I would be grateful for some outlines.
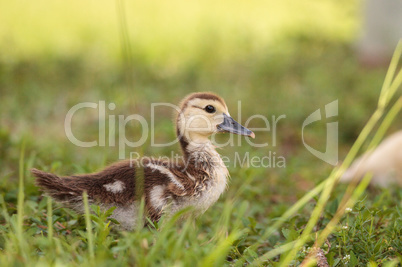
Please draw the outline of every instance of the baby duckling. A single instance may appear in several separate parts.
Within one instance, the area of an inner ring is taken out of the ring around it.
[[[82,195],[86,190],[90,204],[96,204],[105,209],[116,207],[111,217],[119,221],[122,228],[129,230],[133,228],[137,222],[140,196],[136,195],[139,191],[145,199],[145,205],[146,215],[153,221],[158,221],[163,214],[169,216],[186,207],[193,206],[198,213],[202,213],[215,203],[226,187],[229,173],[220,156],[216,151],[214,146],[208,138],[212,133],[225,132],[254,137],[254,133],[236,122],[229,114],[227,106],[222,98],[212,93],[193,93],[185,98],[182,102],[180,111],[176,119],[176,131],[183,154],[182,162],[177,163],[149,158],[143,158],[135,162],[123,161],[114,164],[97,173],[77,175],[62,177],[35,169],[30,170],[36,178],[36,183],[44,192],[55,200],[81,213],[84,212]],[[138,184],[143,184],[143,188],[138,188]],[[137,180],[143,179],[142,183]]]

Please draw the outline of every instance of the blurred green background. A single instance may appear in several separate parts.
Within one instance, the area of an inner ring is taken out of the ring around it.
[[[294,199],[328,174],[331,166],[310,154],[303,146],[300,129],[305,118],[314,111],[337,99],[339,103],[340,160],[344,156],[364,124],[374,110],[387,67],[366,68],[359,63],[355,47],[362,28],[362,3],[358,1],[307,0],[303,1],[180,1],[40,1],[31,2],[23,1],[1,1],[0,6],[0,174],[3,190],[8,192],[15,180],[21,143],[25,140],[30,165],[64,174],[93,171],[118,159],[118,147],[79,148],[70,142],[63,131],[66,112],[77,103],[104,101],[117,104],[115,111],[108,111],[107,115],[129,114],[138,113],[150,120],[151,103],[160,102],[177,103],[187,94],[198,91],[214,91],[225,99],[233,116],[244,123],[248,117],[258,113],[267,117],[286,115],[278,124],[276,146],[272,146],[272,132],[257,133],[256,143],[269,143],[270,147],[254,148],[243,142],[241,146],[227,147],[219,152],[233,159],[235,152],[264,156],[271,151],[286,158],[287,169],[261,168],[255,171],[255,189],[271,187],[270,192],[259,192],[268,197],[275,196],[275,186],[287,188],[296,181],[304,184],[296,195],[292,192],[283,192],[275,198],[286,199],[288,193]],[[91,141],[98,137],[98,117],[96,111],[85,110],[75,113],[73,133],[82,141]],[[156,112],[156,142],[171,141],[175,134],[171,111],[161,109]],[[326,130],[324,121],[307,127],[305,139],[309,145],[321,151],[325,150]],[[155,156],[168,155],[172,150],[179,151],[178,145],[162,148],[148,146],[128,150]],[[126,135],[132,141],[138,140],[141,129],[139,125],[133,124],[128,127]],[[242,169],[231,166],[232,185],[241,184]],[[249,127],[264,127],[262,120],[254,119]],[[241,101],[241,119],[237,114],[237,101]],[[402,126],[400,119],[393,127],[392,131]]]
[[[52,208],[36,187],[29,171],[33,167],[61,175],[94,172],[119,159],[118,132],[111,138],[106,129],[106,140],[115,139],[115,146],[78,147],[67,139],[64,127],[67,111],[75,105],[84,102],[116,103],[116,109],[105,112],[107,117],[121,115],[140,114],[151,124],[151,104],[161,102],[176,104],[189,93],[200,91],[213,91],[224,98],[234,119],[242,123],[255,114],[266,116],[272,124],[272,117],[287,116],[278,122],[273,145],[274,132],[256,132],[256,143],[269,143],[267,147],[252,147],[241,137],[242,143],[225,147],[217,151],[232,160],[228,167],[231,175],[229,187],[216,204],[195,222],[155,231],[151,228],[131,233],[109,232],[107,225],[95,220],[96,261],[99,266],[120,264],[160,266],[186,266],[220,254],[222,264],[230,265],[241,257],[251,262],[265,253],[297,239],[303,231],[317,201],[312,199],[267,240],[259,240],[288,208],[328,176],[333,167],[311,154],[302,142],[302,124],[310,114],[335,100],[339,100],[339,117],[315,122],[305,128],[304,137],[308,145],[320,151],[325,152],[327,122],[339,121],[339,161],[343,158],[375,109],[392,51],[380,58],[368,53],[368,58],[362,58],[360,45],[367,23],[364,10],[366,2],[354,0],[212,1],[156,0],[142,1],[59,1],[17,1],[0,1],[0,194],[5,200],[0,217],[0,259],[12,265],[84,265],[91,260],[88,250],[84,219],[57,204]],[[350,214],[346,215],[329,238],[327,258],[332,266],[365,266],[370,261],[380,264],[398,256],[401,248],[401,189],[368,191]],[[74,113],[73,134],[82,141],[98,140],[100,119],[97,110],[84,109]],[[172,109],[157,108],[154,119],[156,143],[169,142],[175,137]],[[268,156],[285,157],[286,168],[233,166],[236,155],[241,158],[248,152],[250,158]],[[314,231],[320,232],[333,217],[347,186],[341,185],[335,188]],[[126,156],[132,151],[152,156],[167,156],[180,151],[178,144],[166,147],[151,146],[149,138],[146,144],[137,148],[126,148]],[[140,124],[131,122],[125,130],[129,141],[138,141],[142,132]],[[19,158],[25,158],[21,169],[25,179],[18,201]],[[226,241],[239,226],[243,234],[235,243]],[[402,121],[400,115],[392,125],[388,134],[402,128]],[[253,119],[247,127],[266,127],[262,119]],[[305,257],[307,247],[303,247],[293,264],[298,265]],[[46,224],[55,225],[54,240]],[[380,36],[386,36],[390,32],[386,25]],[[220,135],[218,141],[225,142],[230,136]],[[270,264],[275,265],[280,259],[278,255]],[[221,244],[232,247],[223,252]],[[22,146],[25,152],[24,157],[20,156]],[[314,240],[310,240],[305,246],[311,246]],[[112,121],[106,120],[107,130]],[[256,243],[259,248],[248,249]],[[389,44],[393,51],[396,42]],[[54,217],[45,217],[53,211]]]

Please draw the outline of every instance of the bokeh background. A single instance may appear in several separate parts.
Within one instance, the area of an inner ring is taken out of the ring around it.
[[[286,168],[251,168],[230,167],[233,187],[241,185],[246,174],[252,172],[252,179],[243,195],[245,199],[279,204],[258,209],[276,210],[280,215],[284,203],[291,203],[328,175],[332,166],[312,156],[303,145],[301,135],[302,123],[309,114],[335,100],[339,101],[339,146],[341,160],[374,110],[392,51],[398,39],[387,40],[379,57],[364,57],[376,54],[360,48],[368,24],[365,15],[366,5],[361,1],[330,0],[278,1],[184,1],[180,0],[158,1],[39,1],[1,1],[0,9],[0,185],[8,201],[15,200],[16,181],[20,148],[24,141],[28,167],[35,167],[63,174],[94,171],[118,159],[118,146],[80,148],[71,143],[65,135],[64,121],[67,111],[77,103],[104,101],[117,104],[114,111],[108,111],[107,115],[129,114],[138,113],[150,120],[152,103],[159,102],[177,103],[187,94],[198,91],[213,91],[225,99],[233,116],[237,119],[237,103],[241,100],[242,109],[240,123],[256,113],[268,117],[286,115],[278,124],[276,146],[271,145],[272,132],[257,133],[256,143],[271,143],[267,148],[253,148],[246,143],[221,150],[222,155],[234,158],[234,152],[250,152],[252,156],[265,156],[270,151],[286,158]],[[81,140],[90,141],[98,137],[98,112],[87,110],[75,113],[73,133]],[[171,141],[175,134],[171,111],[159,109],[155,121],[157,142]],[[309,145],[321,151],[325,150],[326,135],[325,120],[307,127],[305,139]],[[178,145],[162,148],[152,147],[148,144],[138,149],[126,149],[154,156],[167,155],[172,151],[179,151]],[[128,126],[126,134],[131,141],[139,140],[140,126],[134,123]],[[390,132],[400,129],[402,123],[400,117],[391,128]],[[255,119],[249,127],[264,127],[263,121]],[[35,187],[29,186],[27,194],[38,195]],[[28,183],[32,185],[33,179],[27,171]]]

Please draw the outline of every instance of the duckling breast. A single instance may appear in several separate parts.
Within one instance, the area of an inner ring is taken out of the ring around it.
[[[188,205],[194,206],[194,208],[202,213],[204,212],[212,205],[216,202],[227,187],[227,182],[229,175],[227,168],[224,164],[220,157],[218,157],[218,160],[209,166],[208,175],[198,182],[197,187],[193,196],[188,197],[187,201],[186,201]]]

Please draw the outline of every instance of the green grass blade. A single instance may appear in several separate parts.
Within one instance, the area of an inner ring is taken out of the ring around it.
[[[327,225],[323,231],[322,231],[318,237],[316,242],[316,246],[319,247],[324,243],[326,239],[333,231],[336,225],[339,221],[343,215],[347,207],[353,207],[358,199],[364,192],[368,185],[372,177],[372,174],[366,174],[362,180],[358,185],[357,187],[351,186],[353,187],[351,191],[352,194],[349,198],[347,194],[345,194],[344,200],[341,202],[345,203],[339,207],[337,211],[337,212],[333,218]]]
[[[19,180],[18,193],[17,214],[17,222],[16,233],[19,244],[20,253],[25,257],[24,249],[25,243],[23,236],[24,211],[24,200],[25,196],[24,191],[24,167],[25,141],[24,141],[21,148],[19,162]]]
[[[400,97],[392,107],[386,115],[378,129],[370,144],[369,145],[368,150],[372,150],[375,146],[377,146],[383,137],[393,121],[396,117],[400,111],[402,107],[402,97]]]
[[[397,46],[393,55],[383,84],[380,95],[378,105],[380,108],[384,108],[387,102],[388,94],[394,75],[398,65],[399,60],[402,54],[402,40],[400,40],[397,45]]]
[[[52,203],[52,199],[49,197],[48,196],[47,203],[47,217],[48,239],[50,244],[54,243],[53,242],[53,214]]]
[[[4,200],[4,198],[2,194],[0,194],[0,204],[2,209],[2,213],[4,217],[7,224],[8,225],[10,225],[10,217],[8,213],[6,204]]]
[[[89,254],[91,264],[94,264],[94,245],[92,229],[92,222],[91,222],[89,206],[88,200],[88,196],[86,191],[84,191],[83,196],[84,207],[85,213],[85,217],[87,234],[87,238]]]
[[[222,266],[229,250],[232,245],[242,234],[241,232],[232,232],[228,237],[218,244],[215,250],[202,261],[199,265],[200,266]]]

